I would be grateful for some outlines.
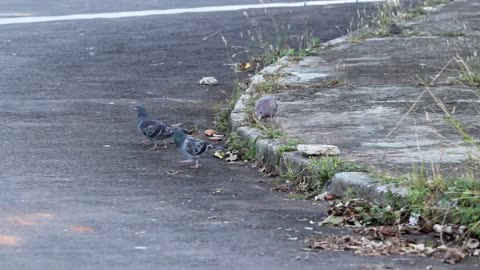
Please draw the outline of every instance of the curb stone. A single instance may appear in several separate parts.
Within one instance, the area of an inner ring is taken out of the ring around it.
[[[246,104],[255,91],[255,84],[262,83],[265,69],[252,78],[252,83],[239,99],[235,107],[230,116],[231,127],[244,141],[255,142],[256,154],[256,161],[268,169],[281,175],[292,173],[298,173],[307,174],[307,169],[312,163],[311,159],[307,158],[297,151],[287,152],[282,153],[278,150],[283,144],[277,140],[269,139],[265,139],[263,132],[259,129],[249,126],[244,122]],[[344,196],[347,191],[353,189],[356,196],[360,198],[372,201],[384,205],[389,204],[386,196],[389,192],[397,198],[405,198],[407,194],[407,189],[395,186],[394,184],[384,184],[363,172],[339,172],[331,179],[326,184],[324,189],[340,197]],[[277,63],[272,66],[266,67],[267,72],[277,71],[282,70]],[[283,64],[287,59],[283,58],[278,61]]]
[[[397,199],[403,200],[407,195],[407,188],[395,186],[394,184],[383,184],[378,180],[373,178],[364,172],[342,172],[337,174],[325,184],[325,189],[338,196],[344,195],[348,189],[352,190],[355,195],[367,200],[373,201],[382,205],[386,205],[389,204],[388,195],[389,193]]]
[[[311,165],[312,161],[297,151],[287,152],[281,152],[278,150],[282,145],[281,141],[270,139],[265,139],[263,132],[259,129],[250,126],[244,121],[246,114],[246,104],[256,91],[255,85],[262,83],[264,79],[262,74],[266,73],[281,72],[282,68],[288,63],[288,57],[284,57],[274,64],[265,68],[252,78],[252,82],[245,92],[240,97],[230,115],[231,127],[244,141],[255,142],[256,154],[256,161],[269,170],[281,175],[294,173],[308,174],[307,168]],[[393,184],[383,184],[378,180],[371,177],[366,173],[360,172],[338,172],[325,186],[325,190],[331,192],[337,196],[343,196],[349,190],[353,189],[357,197],[383,204],[387,204],[386,194],[391,193],[400,198],[405,198],[408,191],[404,188],[397,187]],[[340,44],[347,41],[345,37],[334,40],[333,44]]]
[[[288,66],[290,62],[288,56],[284,56],[275,63],[264,68],[257,74],[252,77],[251,83],[244,93],[240,97],[230,115],[231,129],[239,134],[242,139],[251,142],[255,142],[256,154],[256,161],[271,171],[281,175],[293,172],[307,174],[307,169],[312,163],[311,159],[303,156],[297,151],[283,153],[278,150],[282,144],[279,140],[265,139],[262,131],[256,128],[250,126],[245,122],[246,114],[246,104],[256,91],[255,85],[265,82],[263,74],[270,73],[281,73],[284,68]],[[342,197],[349,190],[353,190],[356,197],[375,202],[384,205],[388,203],[387,194],[393,194],[397,199],[401,200],[407,196],[407,189],[393,184],[385,184],[363,172],[340,172],[335,174],[333,178],[326,183],[324,189],[338,196]],[[348,43],[348,36],[343,36],[321,44],[323,48],[327,49],[333,47],[341,46]],[[280,80],[279,84],[283,84]]]

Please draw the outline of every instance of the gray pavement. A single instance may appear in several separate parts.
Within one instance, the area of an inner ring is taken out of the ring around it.
[[[203,41],[203,37],[221,29],[228,40],[245,46],[252,43],[238,37],[249,28],[241,12],[228,12],[109,20],[73,21],[1,26],[0,55],[2,66],[0,73],[0,109],[2,146],[0,205],[0,251],[1,269],[313,269],[348,269],[381,265],[422,269],[432,261],[418,258],[361,258],[348,253],[308,253],[301,250],[305,245],[302,240],[313,233],[304,229],[309,220],[317,221],[325,215],[325,206],[287,199],[283,194],[269,191],[271,181],[249,165],[228,165],[211,157],[204,158],[202,169],[194,170],[177,165],[179,156],[173,147],[154,152],[139,144],[135,128],[134,105],[143,104],[155,114],[172,123],[180,122],[187,126],[197,125],[201,129],[211,126],[213,106],[224,100],[230,89],[234,76],[226,62],[223,44],[219,38]],[[84,1],[43,2],[1,1],[0,11],[52,15],[104,11],[101,7],[81,10],[89,3]],[[316,31],[325,41],[341,34],[332,24],[345,29],[355,10],[351,4],[327,9],[318,8],[308,11]],[[285,9],[277,12],[296,29],[303,27],[305,13]],[[195,83],[201,76],[216,76],[223,85],[216,87],[202,87]],[[124,2],[102,1],[107,10],[121,10]],[[144,9],[156,7],[155,2],[137,3],[126,6]],[[259,20],[267,27],[271,27],[268,16],[258,11]],[[316,228],[323,233],[332,233],[337,231],[327,228]],[[288,241],[288,237],[298,237],[298,241]]]
[[[451,269],[439,262],[417,257],[359,257],[349,253],[305,252],[303,239],[314,233],[304,228],[325,216],[325,205],[287,199],[283,194],[269,191],[271,179],[264,176],[249,164],[228,164],[210,157],[203,159],[203,167],[197,171],[179,165],[176,161],[181,158],[171,145],[167,150],[151,151],[139,143],[135,128],[134,105],[143,104],[156,115],[172,123],[182,122],[185,126],[211,127],[213,106],[224,100],[230,90],[234,75],[227,65],[223,44],[219,38],[202,39],[220,29],[232,44],[250,45],[249,40],[238,38],[248,27],[241,12],[226,12],[107,20],[73,21],[1,26],[0,55],[0,109],[2,148],[0,203],[0,269],[379,269],[391,267],[395,269],[424,269],[428,265],[438,265],[437,269]],[[324,41],[342,35],[334,26],[345,29],[355,12],[353,5],[307,10],[315,31]],[[0,11],[55,15],[106,10],[99,8],[81,10],[89,1],[54,1],[44,6],[22,1],[2,1]],[[306,11],[284,9],[278,11],[283,20],[292,22],[293,32],[302,28]],[[122,3],[139,10],[156,7],[155,2],[131,2],[101,1],[108,10],[122,9]],[[200,77],[215,75],[222,84],[217,87],[205,87],[195,84]],[[273,32],[267,14],[256,12],[267,33]],[[339,230],[315,227],[318,234],[343,233]],[[472,269],[461,265],[454,269]]]
[[[465,131],[475,138],[479,137],[478,119],[480,111],[478,105],[478,88],[472,88],[459,81],[462,65],[456,60],[465,59],[474,69],[478,64],[478,52],[476,46],[479,42],[478,19],[480,8],[475,1],[458,1],[432,12],[428,18],[420,17],[406,24],[406,33],[417,33],[384,38],[372,38],[356,43],[346,41],[320,52],[318,56],[308,57],[298,62],[285,59],[276,65],[270,67],[264,72],[277,72],[283,75],[277,81],[290,89],[275,94],[279,102],[278,122],[289,138],[300,139],[309,144],[331,144],[339,146],[343,158],[395,175],[412,172],[412,168],[424,166],[428,170],[434,169],[447,175],[451,173],[462,174],[470,169],[469,160],[480,156],[478,149],[465,141],[461,133],[449,122],[435,98],[442,101],[449,112],[464,125]],[[429,82],[439,74],[429,92],[420,84],[422,79]],[[330,87],[325,86],[336,79],[339,83]],[[450,65],[440,72],[450,60]]]
[[[0,14],[12,14],[12,16],[51,16],[90,13],[116,12],[167,9],[189,8],[214,6],[235,5],[258,4],[262,1],[256,0],[207,0],[185,1],[151,0],[134,1],[126,0],[120,0],[114,1],[110,0],[104,1],[87,0],[79,1],[45,0],[41,1],[31,0],[3,0],[0,4]],[[304,2],[299,0],[268,0],[263,3],[281,3]]]

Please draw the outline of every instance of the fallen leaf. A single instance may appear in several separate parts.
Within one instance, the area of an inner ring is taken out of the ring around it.
[[[225,157],[225,153],[221,150],[218,150],[214,152],[213,156],[219,158],[219,159],[223,159]]]
[[[325,200],[328,201],[330,201],[335,199],[335,195],[331,193],[329,193],[325,196]]]
[[[210,137],[214,135],[215,134],[215,130],[211,129],[205,130],[205,135]]]
[[[339,216],[330,215],[318,224],[320,226],[328,224],[335,225],[339,225],[343,223],[345,219],[343,218],[345,217]]]
[[[466,255],[460,251],[456,249],[449,249],[445,255],[444,259],[443,259],[445,263],[452,264],[454,264],[459,263],[463,261]]]
[[[283,192],[289,192],[290,190],[290,186],[287,184],[280,184],[278,185],[277,185],[271,188],[271,190]]]
[[[249,62],[245,62],[247,63],[242,63],[238,65],[236,69],[238,70],[236,71],[253,71],[255,69],[256,63],[256,62],[251,63]]]
[[[396,226],[381,226],[380,229],[380,233],[385,236],[391,236],[389,237],[397,236],[399,233],[398,227]]]
[[[227,162],[233,162],[238,160],[239,159],[237,154],[234,154],[229,152],[229,156],[225,159]]]

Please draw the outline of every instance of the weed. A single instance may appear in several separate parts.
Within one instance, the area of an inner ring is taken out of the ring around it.
[[[296,59],[315,54],[314,50],[319,48],[321,43],[320,40],[311,33],[307,22],[305,22],[305,28],[304,33],[292,35],[287,34],[290,29],[290,25],[280,25],[274,15],[270,10],[266,9],[265,12],[270,18],[275,32],[274,40],[267,40],[267,36],[262,31],[259,24],[256,19],[246,12],[244,14],[252,29],[247,32],[251,40],[256,41],[262,51],[261,58],[264,65],[268,65],[273,63],[285,56],[290,56]]]
[[[230,115],[240,97],[245,90],[245,85],[236,80],[234,83],[232,94],[230,96],[227,100],[226,106],[217,106],[214,110],[214,124],[217,131],[225,133],[230,129]]]
[[[342,198],[344,200],[348,200],[346,201],[357,198],[357,194],[355,190],[355,189],[351,188],[353,187],[348,187],[345,192]]]
[[[426,15],[427,13],[427,12],[424,8],[418,7],[417,8],[413,8],[407,9],[407,10],[403,12],[403,19],[408,20],[408,19],[412,19],[417,17]]]
[[[255,126],[263,131],[263,134],[265,138],[270,139],[277,139],[282,138],[285,136],[284,132],[280,129],[278,125],[274,123],[265,123],[257,122],[257,124]]]
[[[302,141],[297,139],[288,139],[283,142],[283,144],[278,148],[278,152],[281,153],[296,151],[297,149],[297,145],[302,143]]]
[[[376,204],[373,204],[364,206],[359,209],[355,209],[359,214],[358,218],[360,223],[367,226],[388,225],[392,225],[396,223],[400,214],[399,212],[393,211],[386,207],[382,207]]]
[[[424,4],[425,6],[429,6],[431,7],[443,4],[446,4],[452,1],[450,0],[425,0]]]
[[[246,160],[250,161],[255,159],[256,153],[256,145],[255,141],[247,141],[242,139],[239,134],[235,132],[230,132],[227,136],[226,144],[229,151],[238,155],[241,160]]]
[[[263,95],[270,94],[274,92],[283,88],[285,88],[283,86],[278,83],[279,79],[286,75],[288,75],[277,72],[277,73],[262,73],[263,79],[261,82],[254,85],[255,87],[256,92]]]
[[[477,223],[480,219],[480,181],[470,175],[465,177],[446,179],[439,177],[437,179],[429,177],[421,179],[425,186],[415,187],[411,187],[408,195],[410,208],[422,212],[427,215],[433,220],[440,221],[444,220],[448,222],[467,225],[476,235],[480,236],[480,228]]]
[[[384,196],[386,204],[392,208],[393,209],[402,209],[405,205],[405,199],[400,195],[395,193],[390,190],[388,190],[385,194],[385,196]]]
[[[440,33],[441,36],[450,37],[462,37],[466,36],[466,33],[461,31],[450,31],[448,32]]]
[[[472,87],[480,87],[480,63],[477,59],[477,61],[470,60],[471,63],[468,63],[469,61],[459,57],[455,57],[455,60],[459,67],[459,73],[460,71],[459,80],[462,82]]]
[[[403,29],[400,25],[406,20],[421,16],[426,15],[427,11],[423,8],[419,7],[415,8],[409,8],[403,9],[399,1],[397,0],[389,0],[387,1],[383,1],[375,4],[375,9],[372,16],[365,9],[362,11],[358,10],[357,13],[358,20],[355,26],[351,20],[349,31],[350,35],[347,41],[354,42],[352,43],[362,41],[368,38],[377,37],[385,37],[397,34],[409,35],[409,36],[422,34],[415,31],[410,31]]]
[[[294,185],[297,192],[298,193],[308,194],[320,192],[323,188],[324,184],[333,177],[336,173],[341,172],[364,171],[364,168],[355,164],[351,162],[341,160],[337,157],[322,157],[317,159],[312,159],[309,165],[306,169],[306,175],[298,178],[294,180]]]
[[[428,174],[424,168],[420,167],[419,169],[415,169],[410,173],[401,177],[395,178],[388,178],[388,182],[394,182],[409,189],[405,200],[390,192],[386,194],[386,202],[394,209],[406,209],[410,213],[418,213],[436,223],[451,223],[467,225],[474,235],[480,236],[480,209],[480,181],[472,173],[461,177],[445,177],[437,172]]]

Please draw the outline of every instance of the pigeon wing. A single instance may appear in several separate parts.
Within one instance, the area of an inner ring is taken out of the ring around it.
[[[162,127],[161,123],[160,123],[156,121],[148,120],[140,123],[139,128],[142,134],[147,137],[152,138],[156,137],[159,133],[160,134]]]
[[[208,148],[208,144],[203,141],[189,136],[186,140],[185,145],[185,150],[189,155],[196,156],[200,155],[204,153],[205,153]]]

